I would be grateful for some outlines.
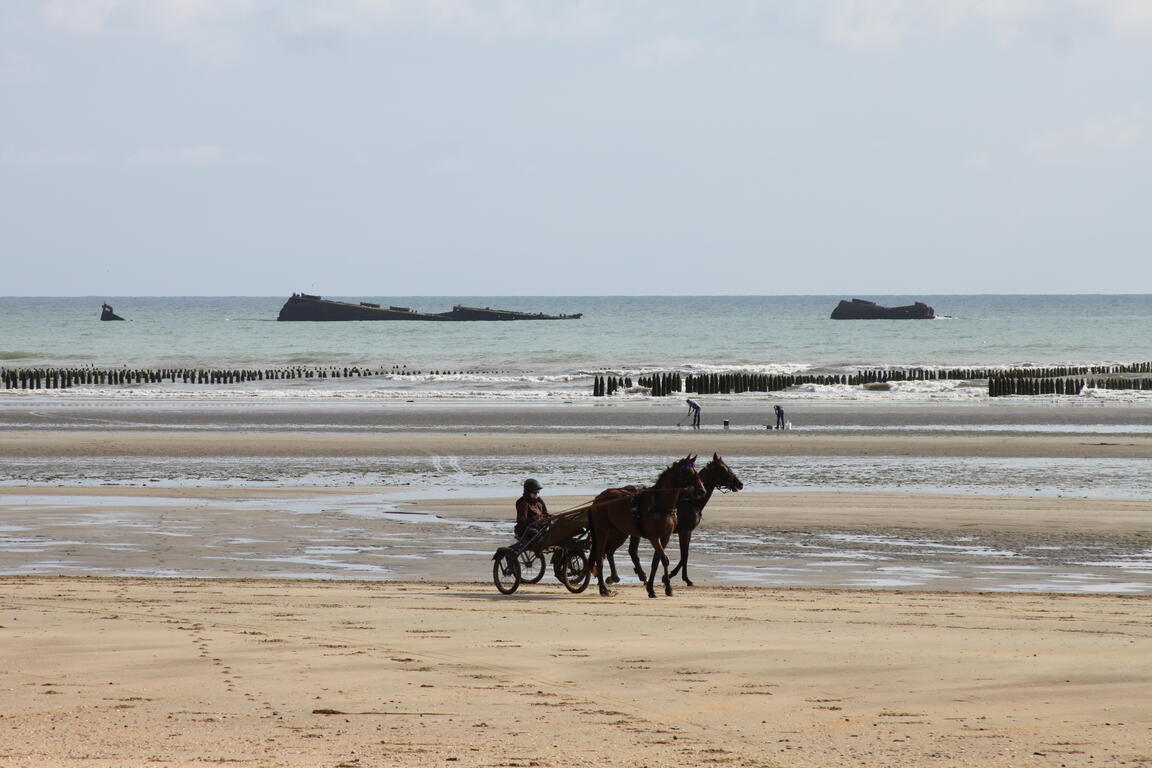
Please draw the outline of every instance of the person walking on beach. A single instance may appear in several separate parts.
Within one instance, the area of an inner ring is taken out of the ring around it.
[[[784,410],[778,403],[774,408],[776,419],[776,423],[775,428],[780,429],[785,429]]]
[[[696,401],[688,397],[686,401],[690,410],[690,414],[692,417],[692,421],[691,426],[695,429],[700,429],[701,407]]]
[[[539,494],[543,487],[534,477],[524,480],[523,489],[523,495],[515,502],[516,514],[516,523],[513,531],[518,541],[527,542],[532,540],[543,523],[551,518],[544,501]]]

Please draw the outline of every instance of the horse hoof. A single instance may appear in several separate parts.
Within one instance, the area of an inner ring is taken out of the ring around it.
[[[667,586],[665,590],[665,594],[670,597],[673,596],[673,592],[671,587]]]
[[[651,598],[656,598],[657,596],[654,590],[649,590],[648,593],[648,597]]]
[[[690,587],[695,585],[694,584],[692,581],[685,579],[685,585]]]
[[[614,577],[609,577],[606,581],[607,583],[612,584],[616,584],[620,582],[620,578],[618,576]]]
[[[614,596],[614,592],[603,587],[600,591],[600,595],[606,597],[610,597]]]

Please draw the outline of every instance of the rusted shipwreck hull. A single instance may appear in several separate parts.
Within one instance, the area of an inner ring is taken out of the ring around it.
[[[922,302],[916,302],[911,305],[892,307],[886,307],[873,302],[854,298],[850,301],[841,300],[831,314],[831,319],[935,319],[935,313],[932,307]]]
[[[122,321],[125,319],[115,313],[112,306],[106,303],[102,303],[100,321]]]
[[[414,311],[410,308],[393,306],[386,307],[370,302],[351,303],[324,299],[319,296],[300,293],[289,298],[282,307],[277,319],[281,321],[438,321],[501,321],[524,320],[564,320],[581,318],[582,314],[569,314],[553,315],[457,305],[450,312],[438,313],[426,313]]]

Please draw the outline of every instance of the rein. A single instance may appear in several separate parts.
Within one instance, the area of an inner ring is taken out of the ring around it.
[[[566,516],[573,516],[577,513],[590,511],[599,507],[616,503],[619,500],[613,499],[598,503],[592,502],[577,505],[558,513],[550,515],[554,518]],[[629,495],[633,498],[646,489],[646,487]]]
[[[552,518],[571,516],[584,512],[589,512],[602,506],[618,503],[616,499],[597,503],[594,501],[582,504],[578,504],[560,512],[551,514]],[[679,465],[695,469],[695,461],[687,461],[681,460],[662,472],[656,482],[659,483],[666,473],[674,469]],[[650,486],[641,486],[639,490],[629,495],[634,499],[644,492],[655,488],[657,484]],[[675,513],[674,508],[666,514]],[[660,489],[664,492],[672,489]]]

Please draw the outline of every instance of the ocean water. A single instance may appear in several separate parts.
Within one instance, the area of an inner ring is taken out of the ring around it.
[[[364,366],[397,372],[363,379],[317,379],[209,387],[166,385],[133,388],[169,397],[265,396],[387,398],[486,398],[554,400],[590,397],[593,374],[638,375],[654,371],[703,372],[741,370],[777,373],[843,373],[865,368],[914,367],[1002,367],[1128,363],[1152,360],[1152,295],[1052,295],[858,296],[892,306],[922,300],[934,306],[939,319],[928,321],[832,321],[829,315],[841,296],[643,297],[425,297],[379,296],[326,297],[407,306],[422,311],[446,311],[455,303],[549,313],[584,313],[575,321],[426,323],[390,322],[281,323],[275,320],[284,297],[0,297],[0,367],[132,367],[273,368],[291,366]],[[946,382],[908,382],[879,394],[854,387],[806,387],[787,394],[799,398],[972,400],[987,397],[982,387]],[[101,302],[108,301],[128,322],[98,322]],[[1147,394],[1095,392],[1092,397],[1147,401]],[[88,388],[88,395],[121,397],[125,390]]]

